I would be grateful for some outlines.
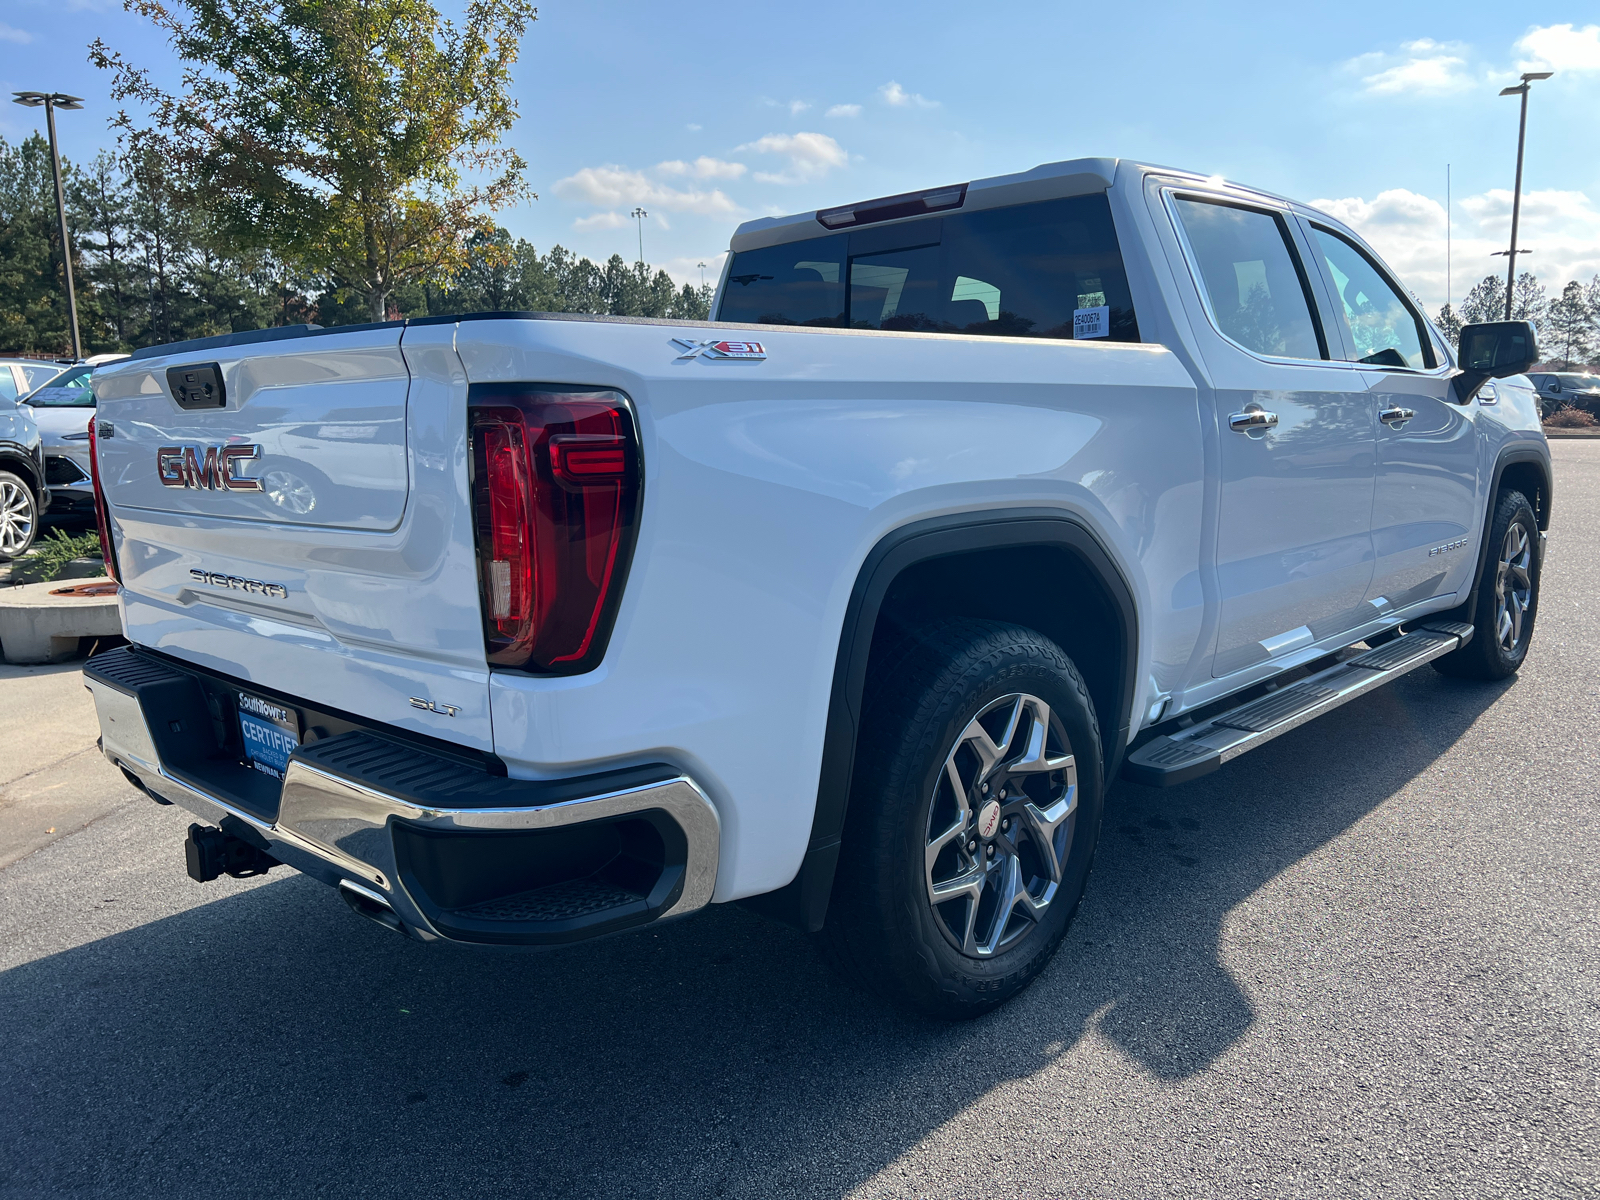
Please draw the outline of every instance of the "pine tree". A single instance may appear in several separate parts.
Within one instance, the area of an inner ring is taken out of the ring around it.
[[[1545,288],[1530,271],[1517,276],[1512,293],[1512,320],[1529,321],[1536,323],[1542,321],[1549,306]]]
[[[96,351],[118,351],[131,349],[143,327],[142,280],[132,241],[133,198],[126,173],[111,154],[101,152],[82,176],[76,176],[69,190],[81,215],[82,231],[77,240],[87,264],[85,272],[101,330],[83,329],[84,339]]]
[[[1546,359],[1557,358],[1565,370],[1587,362],[1593,356],[1595,348],[1592,341],[1593,318],[1582,285],[1576,281],[1569,281],[1558,299],[1548,305],[1545,320],[1541,328],[1541,349]]]
[[[1448,301],[1440,310],[1435,321],[1436,326],[1445,336],[1450,345],[1458,345],[1460,333],[1464,323]]]
[[[1503,281],[1499,276],[1489,275],[1474,286],[1464,299],[1459,311],[1459,317],[1463,325],[1486,323],[1504,319],[1505,303],[1505,290]]]

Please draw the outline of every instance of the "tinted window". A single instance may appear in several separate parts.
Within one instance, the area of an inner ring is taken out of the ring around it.
[[[848,235],[836,235],[739,253],[733,258],[718,315],[724,321],[821,326],[842,326],[845,321],[845,261],[848,245]]]
[[[1179,197],[1175,204],[1198,269],[1209,306],[1219,330],[1236,343],[1260,354],[1297,359],[1319,359],[1327,357],[1314,319],[1308,288],[1281,216],[1269,212]]]
[[[1107,199],[1100,194],[927,219],[737,254],[718,315],[721,320],[993,335],[1138,341],[1139,333]]]
[[[27,400],[30,405],[41,407],[91,407],[95,403],[91,388],[92,367],[81,366],[70,369],[28,395]]]
[[[9,400],[15,400],[18,396],[18,389],[10,366],[0,364],[0,399]]]
[[[1363,252],[1343,237],[1314,226],[1315,238],[1326,262],[1334,287],[1341,299],[1351,359],[1371,365],[1423,369],[1435,366],[1432,348],[1419,316]]]

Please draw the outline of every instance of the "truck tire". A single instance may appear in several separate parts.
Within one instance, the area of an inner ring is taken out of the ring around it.
[[[1537,547],[1539,531],[1533,509],[1522,492],[1507,489],[1499,494],[1491,518],[1488,555],[1479,584],[1476,606],[1469,618],[1474,626],[1474,636],[1467,645],[1432,662],[1438,671],[1451,677],[1495,681],[1516,673],[1526,656],[1536,619],[1541,569]]]
[[[840,972],[903,1005],[945,1019],[965,1019],[989,1011],[1027,986],[1050,961],[1077,910],[1092,863],[1104,802],[1104,773],[1097,717],[1081,675],[1056,643],[1032,630],[992,620],[956,619],[917,630],[884,656],[869,682],[840,862],[822,939],[826,955]]]
[[[0,562],[20,557],[29,550],[37,534],[39,519],[38,499],[24,480],[9,471],[0,471]]]

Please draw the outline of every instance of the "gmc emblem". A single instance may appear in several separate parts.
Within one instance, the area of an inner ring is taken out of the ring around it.
[[[260,480],[235,475],[241,463],[262,457],[261,445],[234,444],[225,446],[191,447],[160,447],[156,452],[158,475],[161,483],[167,487],[211,490],[262,491]]]

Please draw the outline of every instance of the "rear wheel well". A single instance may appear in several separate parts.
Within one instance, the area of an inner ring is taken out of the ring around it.
[[[911,629],[950,617],[984,618],[1025,626],[1052,639],[1072,660],[1087,684],[1102,730],[1104,760],[1110,769],[1121,725],[1125,690],[1125,633],[1116,602],[1097,573],[1068,548],[1054,545],[1022,545],[980,549],[950,554],[915,563],[898,574],[886,591],[874,628],[867,677],[872,678],[884,653]]]

